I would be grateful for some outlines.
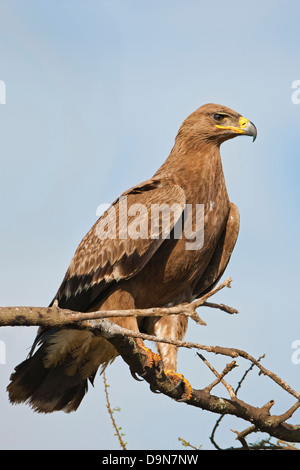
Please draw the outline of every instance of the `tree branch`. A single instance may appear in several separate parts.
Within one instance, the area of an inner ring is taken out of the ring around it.
[[[194,348],[216,354],[220,354],[234,358],[241,357],[251,362],[252,366],[258,368],[261,373],[271,378],[274,382],[297,400],[292,407],[280,416],[270,414],[271,406],[275,403],[271,400],[262,407],[255,407],[238,399],[231,385],[224,381],[224,376],[229,373],[235,365],[235,360],[219,374],[205,359],[207,364],[216,376],[217,380],[202,390],[192,389],[191,397],[184,401],[189,405],[201,408],[221,415],[230,414],[247,421],[251,423],[251,430],[259,430],[279,439],[292,442],[300,442],[300,425],[291,425],[286,422],[300,406],[300,394],[274,373],[265,368],[261,363],[246,352],[235,348],[202,345],[197,343],[172,340],[135,332],[123,328],[108,319],[123,316],[158,316],[179,314],[188,316],[201,325],[205,325],[195,310],[203,306],[222,309],[228,313],[237,313],[235,309],[219,304],[208,303],[207,299],[225,287],[230,287],[231,278],[229,278],[203,297],[189,304],[183,304],[172,307],[154,308],[142,310],[138,309],[119,311],[103,311],[84,313],[80,313],[65,309],[61,309],[55,304],[51,307],[0,307],[0,326],[36,326],[79,329],[88,330],[103,337],[112,343],[129,367],[132,372],[141,376],[149,383],[152,390],[157,390],[175,400],[181,400],[184,389],[164,373],[162,362],[149,368],[145,349],[141,347],[140,339],[173,344],[179,347]],[[219,382],[223,383],[229,393],[229,399],[212,395],[211,390]]]
[[[164,307],[143,309],[115,310],[104,311],[104,310],[94,312],[82,313],[75,312],[71,310],[59,308],[57,303],[50,307],[0,307],[0,326],[41,326],[46,327],[50,326],[57,327],[73,327],[78,322],[83,322],[87,320],[109,318],[120,317],[139,316],[148,317],[179,314],[189,316],[198,324],[205,326],[206,324],[199,316],[196,312],[197,308],[204,305],[207,299],[225,287],[230,287],[232,279],[228,278],[224,282],[201,298],[191,303],[180,304],[173,307]],[[212,305],[205,305],[227,311],[236,310],[221,304],[214,304]],[[81,328],[85,328],[85,323]]]

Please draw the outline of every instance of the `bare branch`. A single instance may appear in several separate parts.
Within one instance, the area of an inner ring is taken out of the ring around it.
[[[122,316],[158,316],[180,314],[189,316],[199,324],[206,325],[196,312],[197,308],[203,306],[222,309],[228,313],[236,313],[236,310],[224,305],[207,302],[207,299],[225,287],[230,287],[231,277],[201,298],[189,304],[183,304],[172,307],[154,308],[142,310],[136,309],[121,311],[104,311],[84,313],[76,312],[59,308],[57,302],[51,307],[0,307],[0,326],[37,326],[88,330],[110,341],[128,365],[133,373],[139,375],[150,384],[151,390],[157,390],[173,399],[182,401],[183,387],[165,374],[161,363],[149,368],[145,349],[141,345],[141,339],[156,342],[173,344],[179,347],[193,348],[234,358],[241,357],[251,362],[251,367],[257,367],[261,373],[267,376],[288,393],[296,398],[297,402],[288,410],[280,416],[271,415],[270,410],[274,402],[271,400],[261,408],[257,408],[238,399],[232,386],[224,381],[224,377],[236,365],[235,360],[228,364],[220,375],[207,361],[203,359],[217,377],[215,381],[202,390],[192,389],[191,397],[183,400],[189,405],[201,408],[221,415],[230,414],[243,419],[251,423],[251,429],[266,432],[271,436],[290,442],[300,442],[300,425],[293,425],[285,423],[300,406],[300,394],[294,390],[278,376],[261,365],[260,361],[255,359],[247,352],[234,348],[203,345],[196,343],[172,340],[135,332],[121,327],[109,319]],[[230,399],[215,396],[210,393],[213,387],[220,382],[225,385],[230,395]]]

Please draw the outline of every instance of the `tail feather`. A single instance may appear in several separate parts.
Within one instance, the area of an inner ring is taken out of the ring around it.
[[[42,348],[40,348],[35,355],[24,361],[15,367],[15,371],[10,376],[11,383],[8,385],[7,390],[9,394],[9,398],[12,403],[19,403],[26,402],[46,376],[48,372],[43,366],[42,358],[43,354]]]
[[[39,334],[27,359],[17,366],[10,378],[11,382],[7,387],[10,403],[27,403],[37,412],[47,413],[62,410],[68,413],[77,409],[88,389],[88,379],[93,385],[94,377],[100,365],[103,371],[108,363],[112,362],[117,355],[115,348],[103,338],[96,337],[89,332],[62,329],[49,331],[44,336]],[[34,351],[35,345],[40,347]]]
[[[36,352],[33,356],[28,358],[16,367],[10,378],[11,381],[7,388],[10,402],[16,404],[23,402],[29,404],[36,412],[46,413],[63,410],[68,413],[77,409],[88,389],[88,380],[80,376],[79,372],[71,376],[66,374],[66,367],[67,361],[55,367],[45,368],[43,360],[47,346],[45,342]]]

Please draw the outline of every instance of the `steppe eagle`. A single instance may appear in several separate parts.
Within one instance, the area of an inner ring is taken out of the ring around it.
[[[99,219],[79,244],[61,285],[53,300],[57,300],[59,307],[81,312],[169,306],[191,301],[212,289],[221,277],[228,263],[237,239],[239,228],[239,212],[228,196],[221,162],[220,145],[225,141],[240,135],[256,136],[256,129],[253,123],[236,112],[226,107],[214,104],[205,104],[187,117],[180,128],[169,156],[152,178],[124,192]],[[88,379],[92,382],[99,367],[103,370],[118,354],[115,348],[106,340],[87,331],[47,328],[40,329],[28,358],[16,367],[8,387],[9,398],[12,403],[27,402],[34,410],[45,413],[61,410],[68,412],[76,410],[87,390]],[[174,339],[182,339],[187,329],[188,317],[181,315],[138,319],[134,317],[114,318],[114,322],[125,328]],[[174,345],[158,343],[158,349],[166,374],[176,374],[177,362],[177,349]]]

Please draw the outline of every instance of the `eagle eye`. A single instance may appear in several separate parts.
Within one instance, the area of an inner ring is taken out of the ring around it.
[[[221,114],[217,113],[213,115],[213,118],[217,121],[219,122],[223,120],[226,116],[223,114]]]

